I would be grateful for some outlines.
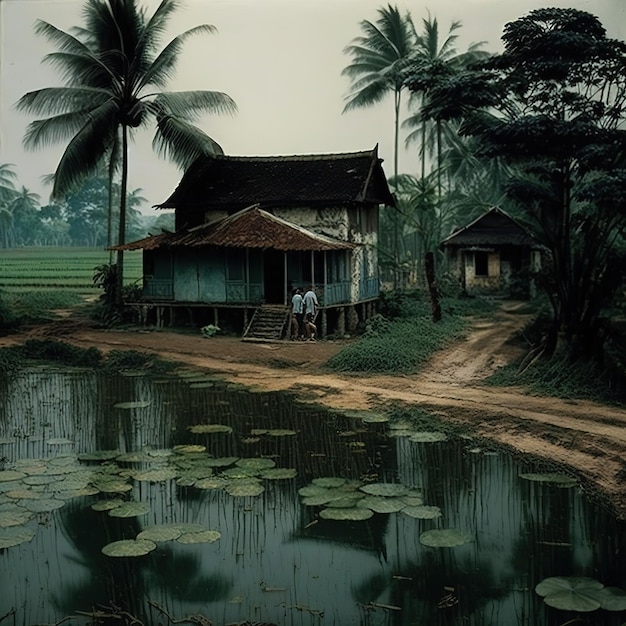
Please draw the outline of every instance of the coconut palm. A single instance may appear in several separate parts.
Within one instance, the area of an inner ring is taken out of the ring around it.
[[[210,137],[192,123],[201,112],[232,113],[237,109],[234,101],[224,93],[211,91],[168,92],[164,90],[175,69],[178,55],[185,40],[194,34],[215,33],[215,27],[205,24],[196,26],[176,37],[160,49],[160,41],[169,19],[179,5],[178,0],[163,0],[151,17],[133,0],[87,0],[84,6],[84,26],[65,32],[44,21],[37,22],[36,32],[56,44],[57,50],[44,58],[60,71],[65,86],[46,88],[25,94],[16,105],[20,110],[47,117],[32,122],[27,129],[25,144],[28,148],[36,148],[58,141],[69,140],[55,173],[52,198],[61,198],[106,161],[111,179],[119,168],[121,177],[119,200],[118,246],[125,242],[128,171],[128,141],[134,130],[153,122],[155,131],[153,146],[158,153],[184,168],[199,155],[219,153],[221,149]],[[121,305],[123,276],[123,251],[117,251],[117,302]]]
[[[342,74],[348,76],[352,82],[346,98],[345,112],[355,108],[368,107],[383,100],[389,93],[393,93],[395,118],[394,127],[394,179],[398,174],[398,157],[399,123],[401,104],[401,93],[405,86],[404,81],[406,66],[414,53],[416,41],[410,13],[401,14],[398,8],[390,4],[378,10],[378,19],[374,22],[363,20],[360,24],[363,34],[353,39],[351,44],[344,49],[345,53],[352,56],[352,63],[343,69]]]
[[[458,37],[456,33],[461,27],[461,21],[452,21],[445,39],[441,41],[438,19],[429,15],[421,21],[423,28],[420,33],[415,32],[416,46],[414,60],[405,74],[405,83],[413,94],[409,102],[416,105],[421,109],[432,87],[478,59],[487,56],[487,52],[480,50],[483,42],[471,44],[465,52],[459,53],[454,45]],[[416,130],[407,136],[407,144],[420,138],[421,174],[425,178],[425,165],[428,154],[436,153],[438,176],[438,190],[441,195],[441,164],[443,134],[444,130],[441,122],[437,121],[430,125],[419,109],[418,112],[406,120],[402,125]]]

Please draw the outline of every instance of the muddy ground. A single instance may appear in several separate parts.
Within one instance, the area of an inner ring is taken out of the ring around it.
[[[29,330],[23,334],[0,338],[0,346],[18,342],[30,337],[52,336],[85,347],[96,346],[103,351],[129,349],[156,353],[162,357],[220,373],[231,381],[272,391],[289,390],[305,400],[340,409],[374,409],[392,403],[413,405],[435,413],[448,422],[466,427],[473,433],[518,452],[560,464],[580,478],[585,487],[600,494],[620,518],[626,518],[626,409],[592,403],[534,396],[522,388],[496,388],[485,385],[483,380],[498,367],[515,358],[520,352],[506,341],[527,322],[527,317],[517,312],[515,303],[504,303],[502,310],[488,319],[475,319],[466,339],[434,356],[429,366],[416,375],[354,375],[330,373],[322,368],[327,359],[346,345],[345,341],[255,343],[232,337],[202,338],[198,332],[174,332],[170,330],[100,330],[71,317]]]

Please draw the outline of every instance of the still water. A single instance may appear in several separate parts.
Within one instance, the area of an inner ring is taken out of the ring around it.
[[[583,600],[584,613],[547,606],[534,587],[548,577],[590,577],[600,586],[626,588],[626,527],[588,499],[580,487],[560,475],[545,483],[537,468],[467,439],[419,431],[400,415],[388,422],[376,414],[337,414],[296,400],[293,396],[255,392],[185,370],[157,380],[131,372],[115,377],[87,371],[32,368],[0,383],[0,625],[53,624],[72,614],[63,624],[89,624],[95,615],[116,614],[103,623],[167,624],[186,618],[188,623],[222,625],[255,622],[283,625],[389,625],[482,626],[587,624],[615,626],[626,622],[626,611],[593,609]]]

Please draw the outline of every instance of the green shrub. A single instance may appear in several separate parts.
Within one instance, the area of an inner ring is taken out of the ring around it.
[[[20,346],[20,356],[24,359],[51,362],[59,362],[66,365],[84,367],[95,367],[102,361],[103,355],[98,349],[93,347],[85,349],[61,341],[48,339],[42,340],[30,339]]]
[[[124,370],[150,370],[155,373],[164,373],[177,367],[175,363],[169,363],[160,359],[154,355],[133,350],[124,351],[120,350],[113,350],[109,352],[103,365],[106,370],[114,372],[118,372]]]
[[[345,371],[379,373],[410,373],[415,371],[437,350],[442,348],[460,337],[467,325],[466,321],[459,317],[451,317],[434,324],[429,317],[418,317],[393,321],[376,316],[361,338],[355,343],[349,345],[329,359],[326,366],[335,371]]]

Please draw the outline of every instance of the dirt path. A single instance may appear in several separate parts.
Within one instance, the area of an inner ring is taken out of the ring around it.
[[[476,434],[517,451],[562,464],[572,469],[585,484],[595,487],[609,500],[619,516],[626,519],[626,409],[603,406],[585,401],[570,401],[529,395],[525,389],[488,387],[481,382],[489,373],[516,356],[515,349],[505,343],[511,334],[523,326],[527,318],[506,307],[489,320],[476,320],[467,338],[452,348],[438,353],[424,372],[410,376],[376,376],[329,374],[322,369],[323,363],[344,346],[345,342],[296,342],[254,343],[226,337],[203,339],[197,334],[161,331],[105,331],[91,329],[69,318],[51,326],[34,329],[28,335],[0,338],[0,345],[7,345],[31,336],[53,336],[85,347],[96,346],[104,351],[133,349],[154,352],[163,357],[218,372],[232,381],[273,391],[290,390],[306,400],[341,409],[364,409],[398,403],[420,406],[451,422],[469,427]]]

